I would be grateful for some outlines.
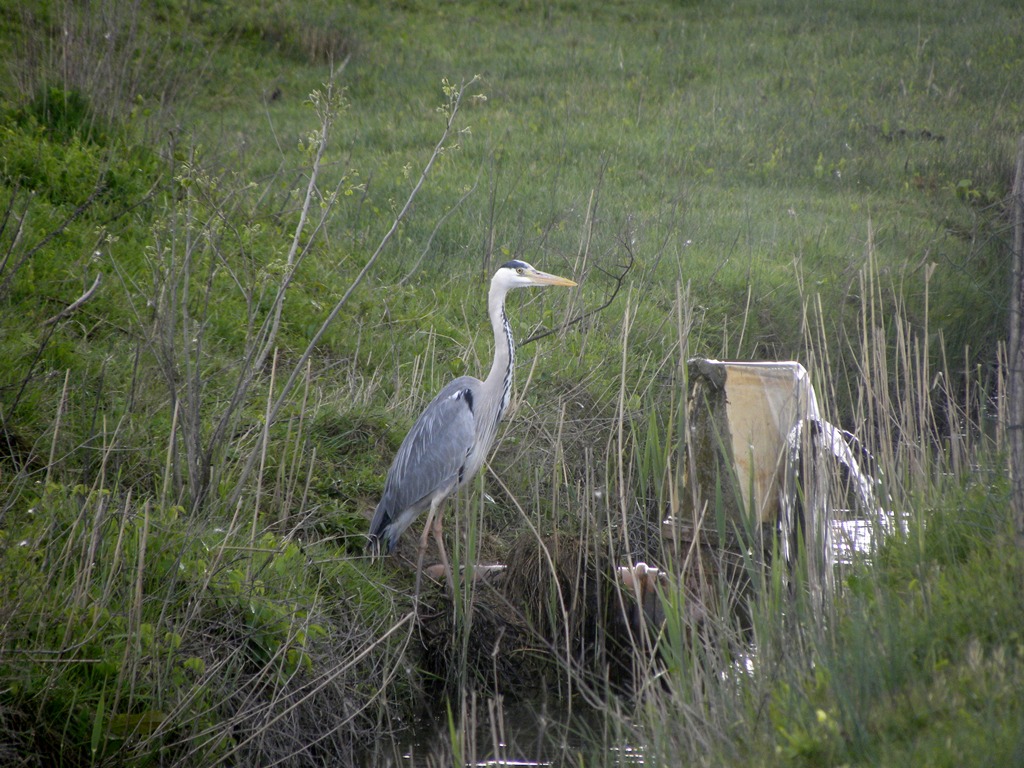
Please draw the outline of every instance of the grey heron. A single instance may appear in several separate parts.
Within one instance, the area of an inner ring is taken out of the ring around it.
[[[422,561],[429,534],[433,533],[450,587],[453,582],[442,538],[440,507],[446,498],[473,477],[488,456],[511,396],[515,348],[511,328],[504,308],[506,296],[511,289],[535,286],[576,286],[574,281],[539,271],[525,261],[511,260],[502,265],[493,276],[488,295],[488,313],[494,336],[494,359],[489,373],[483,381],[471,376],[461,376],[444,386],[422,413],[404,439],[388,471],[382,496],[377,506],[370,525],[370,545],[375,554],[384,548],[390,553],[405,530],[420,513],[430,509],[420,542],[418,568],[422,568]]]

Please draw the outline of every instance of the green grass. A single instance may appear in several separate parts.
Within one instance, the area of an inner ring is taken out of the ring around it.
[[[913,534],[907,544],[892,545],[880,554],[879,573],[859,573],[849,580],[834,629],[814,671],[807,670],[797,688],[785,686],[774,690],[769,718],[780,764],[905,764],[921,762],[948,766],[969,758],[985,766],[1012,763],[1021,755],[1020,723],[1024,713],[1016,688],[1024,671],[1020,645],[1020,556],[1008,539],[1009,521],[998,505],[1005,496],[1006,485],[999,479],[990,488],[951,492],[956,501],[927,517],[929,528],[920,540]]]
[[[481,546],[487,558],[502,558],[530,522],[542,535],[569,522],[615,557],[644,552],[666,501],[661,473],[677,442],[685,356],[804,360],[833,421],[859,430],[885,465],[894,499],[918,524],[906,543],[892,542],[869,571],[849,573],[834,623],[802,645],[817,666],[788,651],[744,692],[692,700],[684,685],[704,673],[697,651],[675,649],[689,677],[643,705],[662,728],[635,731],[624,718],[611,729],[709,764],[952,764],[967,754],[994,765],[1020,758],[1020,558],[1005,541],[1000,457],[982,440],[961,455],[950,441],[953,409],[975,425],[995,406],[1008,296],[1006,197],[1023,119],[1024,19],[1016,3],[779,3],[561,2],[223,3],[166,1],[140,9],[114,0],[92,15],[63,2],[0,14],[0,300],[0,568],[4,569],[0,654],[0,753],[29,763],[118,764],[171,748],[176,760],[211,763],[289,755],[288,737],[307,737],[328,712],[346,712],[324,746],[348,755],[415,713],[420,689],[404,573],[356,557],[391,455],[420,409],[451,376],[487,369],[491,345],[482,298],[491,269],[513,256],[580,281],[579,290],[512,296],[509,313],[518,338],[560,329],[521,349],[516,409],[483,481],[457,508],[484,511]],[[321,336],[321,326],[387,234],[445,129],[445,83],[467,85],[444,149],[395,234]],[[282,727],[261,741],[237,735],[280,713]],[[768,596],[759,620],[769,638],[782,628]],[[309,103],[332,77],[333,112]],[[279,328],[269,329],[291,263]]]

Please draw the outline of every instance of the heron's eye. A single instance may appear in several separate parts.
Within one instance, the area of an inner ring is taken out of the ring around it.
[[[522,268],[517,268],[516,270],[519,275],[523,275],[524,273],[524,269]]]

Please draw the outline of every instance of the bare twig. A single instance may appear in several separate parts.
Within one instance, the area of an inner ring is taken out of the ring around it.
[[[6,230],[12,214],[17,222],[17,228],[6,251],[0,259],[0,276],[5,271],[8,259],[15,249],[20,241],[24,228],[25,220],[27,217],[27,211],[20,216],[14,215],[13,211],[16,200],[18,196],[18,189],[16,186],[12,191],[0,225],[0,236],[2,236]]]
[[[421,252],[419,257],[416,262],[406,275],[398,281],[397,285],[402,286],[413,276],[420,267],[431,247],[434,238],[441,227],[447,220],[461,205],[466,200],[474,193],[478,185],[477,180],[450,209],[443,214],[437,222]]]
[[[623,246],[627,259],[625,263],[620,265],[620,270],[617,274],[613,274],[599,267],[597,269],[612,278],[615,282],[613,289],[604,302],[598,306],[581,312],[569,320],[553,328],[536,333],[519,343],[521,347],[559,332],[581,322],[587,318],[604,310],[612,304],[624,285],[627,277],[635,265],[635,256],[632,249],[632,240],[627,234]]]
[[[285,274],[274,300],[271,326],[253,363],[252,370],[261,370],[276,341],[278,335],[286,292],[294,276],[296,268],[309,248],[314,238],[310,237],[299,253],[311,205],[317,194],[317,180],[327,146],[333,119],[333,81],[328,81],[324,107],[321,112],[321,133],[318,139],[316,154],[311,166],[305,196],[286,259]],[[322,216],[317,230],[323,225],[326,216]]]
[[[10,289],[10,285],[22,265],[62,232],[88,209],[105,188],[100,181],[90,195],[55,228],[51,231],[36,244],[24,252],[21,257],[14,265],[11,271],[0,285],[0,298],[4,297]]]
[[[44,322],[43,325],[51,325],[57,322],[75,312],[91,298],[101,283],[102,273],[98,273],[95,278],[91,286],[78,299]]]
[[[1011,201],[1013,229],[1012,256],[1012,289],[1008,351],[1008,387],[1009,413],[1007,433],[1010,449],[1011,500],[1014,515],[1018,546],[1024,549],[1024,136],[1019,144]]]

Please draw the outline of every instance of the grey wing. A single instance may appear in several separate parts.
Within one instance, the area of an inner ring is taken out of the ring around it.
[[[420,512],[427,508],[435,495],[450,493],[463,479],[462,475],[467,457],[474,444],[476,431],[473,410],[473,395],[477,381],[469,377],[463,377],[448,384],[425,409],[405,438],[388,472],[384,491],[370,527],[371,536],[381,539],[387,536],[390,550],[404,530]]]

